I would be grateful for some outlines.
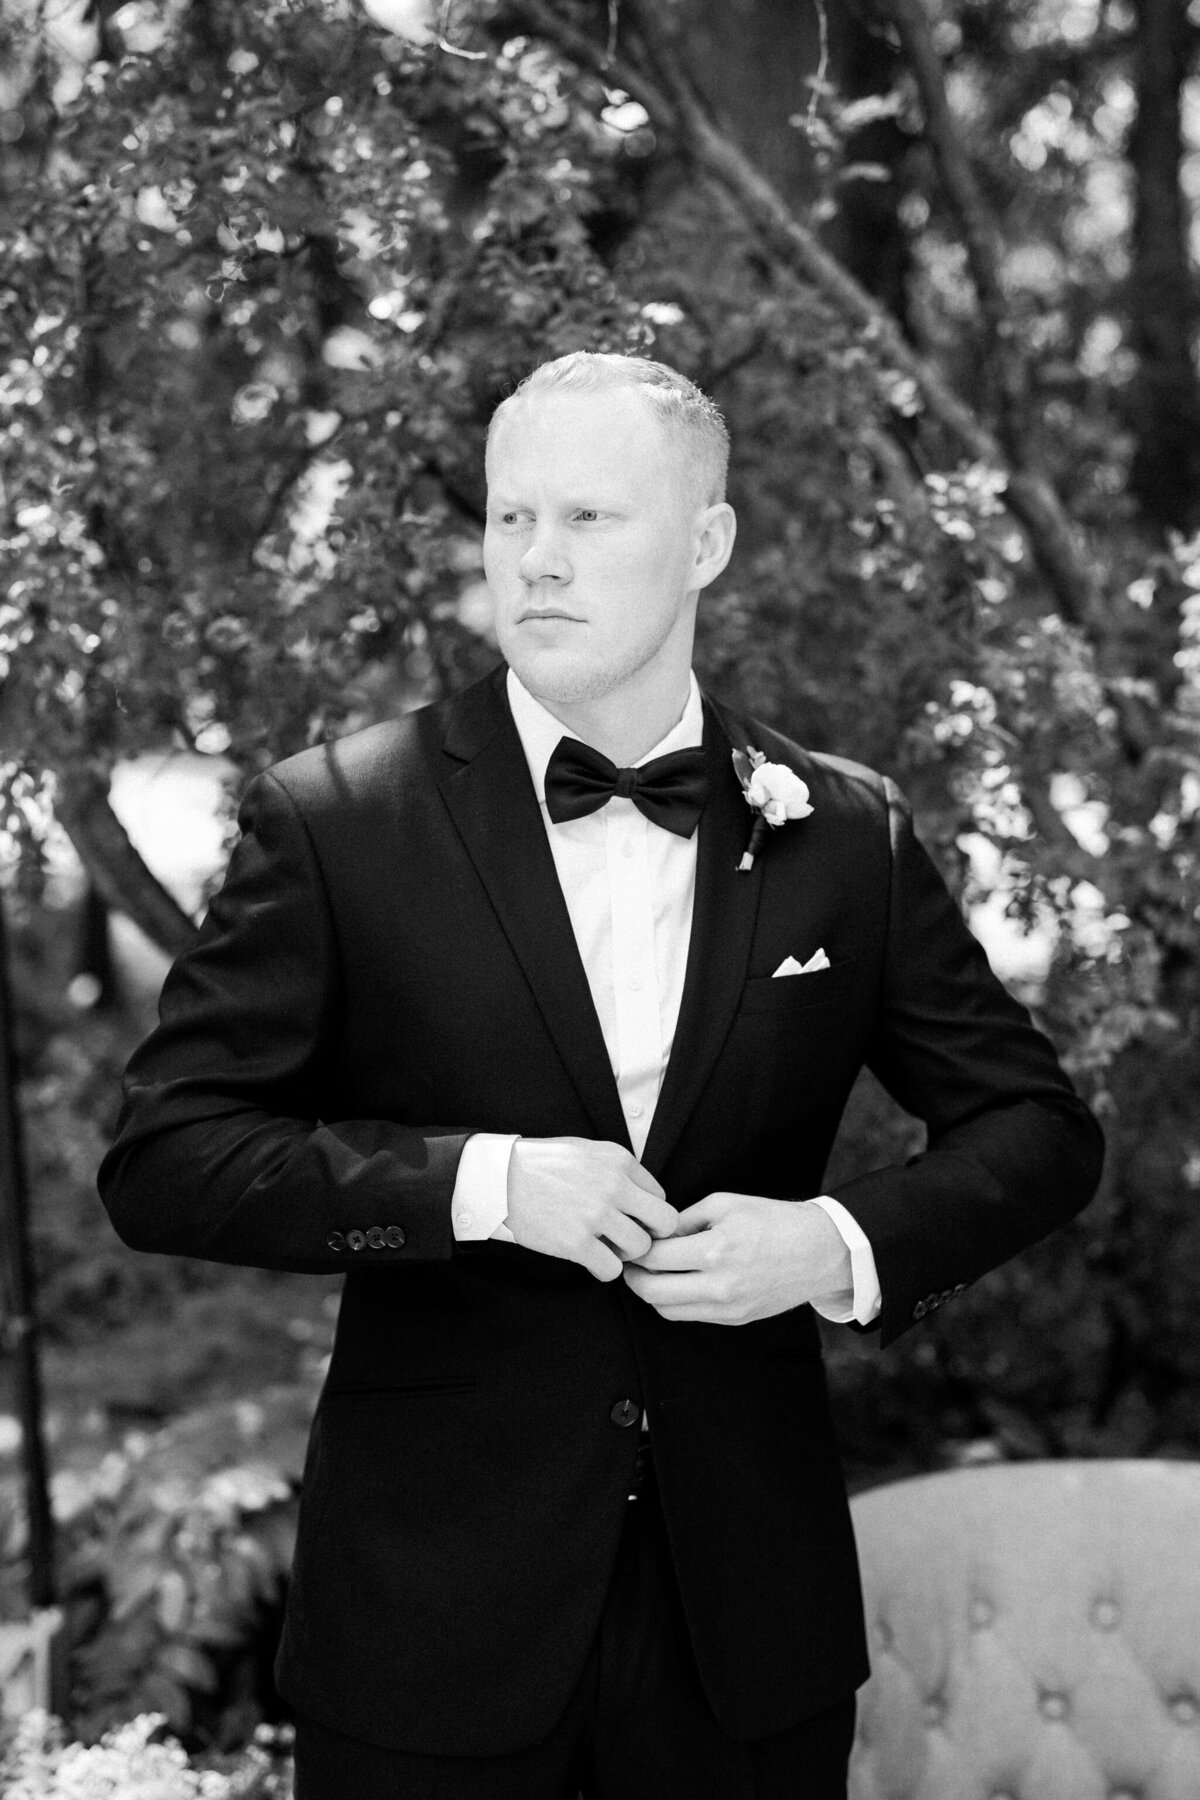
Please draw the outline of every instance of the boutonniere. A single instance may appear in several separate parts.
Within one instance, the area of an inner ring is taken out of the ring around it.
[[[768,827],[776,828],[791,820],[803,819],[813,812],[806,783],[785,765],[768,762],[762,752],[748,745],[745,750],[733,749],[733,762],[745,798],[755,815],[749,843],[738,865],[738,872],[751,870],[765,838]]]

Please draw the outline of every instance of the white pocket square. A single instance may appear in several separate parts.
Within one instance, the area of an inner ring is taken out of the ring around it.
[[[773,973],[773,977],[800,975],[827,969],[832,965],[824,949],[820,948],[802,965],[794,956],[788,956]]]

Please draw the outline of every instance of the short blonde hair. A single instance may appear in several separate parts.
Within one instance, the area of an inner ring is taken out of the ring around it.
[[[724,501],[729,457],[729,433],[719,408],[693,382],[666,364],[626,354],[576,351],[537,366],[495,410],[489,427],[488,443],[503,412],[520,400],[555,391],[594,391],[622,386],[643,392],[652,405],[695,490],[700,505],[711,505]]]

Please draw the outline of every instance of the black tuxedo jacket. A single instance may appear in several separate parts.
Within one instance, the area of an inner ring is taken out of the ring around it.
[[[347,1274],[336,1345],[311,1436],[279,1682],[297,1708],[352,1736],[424,1753],[489,1755],[534,1742],[555,1723],[583,1663],[614,1559],[643,1407],[648,1412],[665,1515],[699,1669],[715,1715],[736,1736],[772,1734],[848,1693],[867,1672],[853,1540],[828,1412],[816,1324],[808,1307],[743,1327],[669,1323],[616,1282],[505,1243],[456,1244],[449,1211],[461,1148],[474,1129],[628,1141],[621,1106],[499,670],[457,698],[292,758],[249,786],[239,846],[200,937],[167,979],[160,1026],[131,1062],[121,1129],[100,1176],[115,1228],[134,1247],[254,1265]],[[678,1032],[643,1160],[679,1209],[718,1189],[797,1199],[816,1194],[846,1096],[864,1062],[929,1130],[925,1154],[834,1190],[871,1239],[883,1290],[882,1339],[1079,1210],[1099,1175],[1100,1136],[1044,1040],[997,982],[912,832],[907,808],[890,782],[706,706],[704,740],[713,792],[700,826],[694,920]],[[811,788],[812,816],[771,832],[752,872],[736,871],[752,823],[732,767],[731,746],[749,742],[797,770]],[[772,980],[779,962],[825,948],[831,968]]]

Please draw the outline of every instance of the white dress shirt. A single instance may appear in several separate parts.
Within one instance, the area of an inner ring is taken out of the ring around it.
[[[683,988],[693,909],[698,832],[685,839],[651,823],[630,800],[615,796],[599,810],[577,820],[551,823],[545,806],[545,775],[550,756],[562,737],[574,737],[508,671],[508,698],[541,809],[556,869],[610,1059],[633,1150],[642,1156],[673,1042]],[[506,1225],[508,1164],[516,1135],[479,1133],[470,1136],[461,1159],[452,1202],[453,1230],[459,1241],[487,1238],[514,1241]],[[830,1196],[812,1200],[830,1216],[850,1250],[853,1286],[852,1305],[816,1308],[833,1321],[868,1323],[880,1310],[880,1290],[871,1245],[852,1215]],[[702,699],[694,674],[680,722],[638,762],[702,743]]]

